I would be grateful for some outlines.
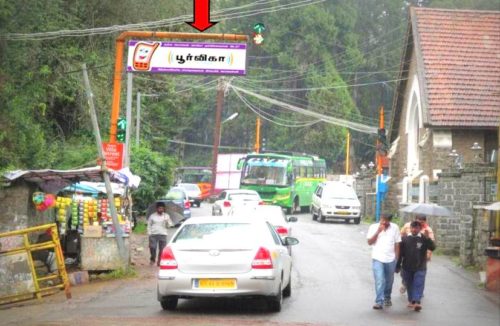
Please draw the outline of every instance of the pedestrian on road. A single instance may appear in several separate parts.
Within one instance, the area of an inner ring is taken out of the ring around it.
[[[392,214],[382,214],[379,223],[372,224],[369,228],[367,235],[368,244],[372,246],[372,266],[375,282],[376,299],[373,308],[377,310],[383,309],[383,306],[392,306],[391,296],[395,270],[399,255],[399,245],[401,238],[399,227],[395,224],[391,222],[392,218]]]
[[[400,253],[396,268],[396,272],[401,271],[403,279],[407,287],[408,303],[408,307],[418,311],[422,310],[421,301],[424,291],[426,274],[427,252],[429,250],[433,251],[435,248],[435,243],[430,237],[430,233],[427,229],[422,231],[421,223],[417,220],[410,223],[410,234],[402,238]]]
[[[424,214],[419,214],[415,216],[415,221],[419,221],[421,225],[421,232],[428,230],[429,238],[431,238],[434,242],[435,240],[434,232],[427,222],[427,218]],[[403,237],[411,234],[410,226],[411,222],[411,221],[405,224],[401,229],[401,236]],[[405,293],[406,289],[406,285],[402,276],[401,274],[402,280],[402,284],[400,288],[400,292],[401,294]],[[432,251],[428,249],[427,254],[427,260],[430,261],[432,256]]]
[[[158,202],[156,205],[156,212],[152,214],[148,217],[147,229],[149,238],[150,258],[150,263],[152,266],[156,262],[159,267],[161,254],[167,242],[167,227],[174,227],[173,223],[169,215],[165,211],[165,204],[162,202]],[[156,252],[158,246],[158,256]]]

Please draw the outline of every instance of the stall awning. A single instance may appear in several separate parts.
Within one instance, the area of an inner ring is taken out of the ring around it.
[[[4,179],[9,183],[18,180],[25,180],[25,181],[38,184],[45,192],[55,193],[65,187],[77,182],[84,181],[100,182],[102,179],[101,167],[97,166],[95,167],[70,170],[53,170],[49,169],[41,170],[19,170],[8,172],[3,175]]]

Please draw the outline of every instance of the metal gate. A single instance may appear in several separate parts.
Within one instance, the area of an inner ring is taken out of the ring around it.
[[[69,279],[65,267],[64,260],[60,243],[56,224],[47,224],[39,226],[4,233],[0,233],[0,304],[4,304],[22,300],[32,299],[35,298],[40,299],[45,295],[51,294],[64,289],[67,299],[71,298]],[[54,253],[49,257],[54,257],[57,267],[57,272],[43,276],[39,276],[35,267],[33,253],[42,251],[43,249]],[[30,241],[37,233],[41,234],[45,233],[50,236],[48,240],[42,242],[34,243]]]

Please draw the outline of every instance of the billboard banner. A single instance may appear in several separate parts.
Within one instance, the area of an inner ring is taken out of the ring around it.
[[[246,75],[246,59],[247,45],[244,43],[213,43],[191,42],[170,42],[142,41],[132,40],[128,42],[128,53],[127,72],[134,72],[166,73],[175,74],[181,74]]]

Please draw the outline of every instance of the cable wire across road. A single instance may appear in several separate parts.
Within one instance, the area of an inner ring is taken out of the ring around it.
[[[377,134],[377,128],[359,123],[354,122],[343,119],[333,117],[305,109],[286,103],[261,95],[230,84],[229,87],[237,92],[241,92],[257,98],[261,100],[281,107],[287,110],[302,114],[308,116],[316,118],[328,123],[339,126],[348,128],[363,133],[375,135]]]

